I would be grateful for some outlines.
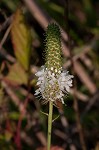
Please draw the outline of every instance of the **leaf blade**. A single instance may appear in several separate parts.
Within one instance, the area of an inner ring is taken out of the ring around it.
[[[11,35],[14,51],[14,52],[18,62],[19,62],[26,71],[29,69],[30,61],[31,45],[31,33],[29,28],[25,22],[25,18],[23,14],[21,9],[18,9],[15,14],[13,18],[11,30]]]

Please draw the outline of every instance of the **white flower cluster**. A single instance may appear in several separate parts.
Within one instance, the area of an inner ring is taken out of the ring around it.
[[[53,68],[52,66],[50,70],[49,70],[43,66],[41,67],[42,69],[35,74],[38,78],[37,85],[40,87],[36,90],[35,95],[40,95],[38,94],[42,95],[42,97],[45,101],[46,104],[49,100],[50,101],[56,102],[56,100],[60,100],[64,105],[64,101],[63,99],[64,95],[68,93],[70,90],[71,85],[72,87],[72,81],[73,75],[69,75],[67,70],[67,72],[63,71],[62,73],[62,69],[58,71],[59,70],[55,69],[55,73],[53,73]]]

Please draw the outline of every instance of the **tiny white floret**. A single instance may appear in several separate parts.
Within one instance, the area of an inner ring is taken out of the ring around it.
[[[52,73],[53,76],[55,76],[55,73]]]
[[[58,73],[60,74],[61,72],[59,69]]]
[[[57,69],[55,69],[56,74],[57,73]]]
[[[51,67],[52,72],[53,71],[53,67]]]

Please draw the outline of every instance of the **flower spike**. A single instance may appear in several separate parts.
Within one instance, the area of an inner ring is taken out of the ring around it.
[[[61,101],[64,105],[64,101],[63,99],[64,95],[68,93],[70,91],[70,87],[72,87],[72,81],[73,75],[69,75],[68,71],[63,71],[62,68],[62,64],[61,51],[62,53],[61,46],[61,33],[59,28],[57,24],[53,23],[48,25],[46,33],[46,43],[45,47],[46,55],[46,62],[44,67],[43,65],[40,71],[39,71],[35,74],[38,78],[37,85],[40,87],[36,90],[35,95],[37,95],[41,94],[42,96],[42,97],[46,103],[50,101],[56,103],[57,100]]]

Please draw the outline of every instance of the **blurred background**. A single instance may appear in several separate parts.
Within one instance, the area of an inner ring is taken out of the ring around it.
[[[74,75],[73,87],[68,95],[64,97],[65,101],[65,105],[58,103],[58,107],[54,107],[53,119],[60,115],[53,123],[52,132],[52,145],[51,150],[99,150],[99,79],[99,0],[29,0],[1,0],[0,3],[0,150],[46,150],[47,138],[47,116],[42,112],[48,113],[48,105],[42,105],[42,99],[38,98],[35,98],[34,93],[37,88],[36,83],[37,79],[35,74],[45,62],[44,58],[45,53],[44,48],[45,33],[47,25],[52,22],[56,22],[59,26],[61,30],[62,38],[61,36],[62,48],[63,68],[70,71],[70,73]]]

